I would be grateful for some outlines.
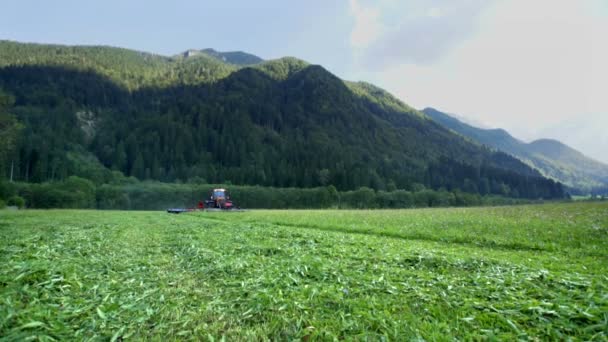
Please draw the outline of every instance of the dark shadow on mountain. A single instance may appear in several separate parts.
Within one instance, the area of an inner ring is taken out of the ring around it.
[[[331,184],[342,190],[356,189],[363,186],[379,190],[394,188],[413,189],[419,184],[434,189],[461,190],[486,194],[496,193],[531,198],[561,196],[559,186],[552,181],[538,177],[534,170],[508,155],[498,155],[453,133],[416,112],[398,109],[400,105],[390,104],[376,93],[364,90],[356,94],[341,80],[320,66],[304,64],[287,58],[277,69],[252,67],[240,69],[213,83],[143,88],[130,92],[94,72],[47,66],[8,67],[0,69],[0,86],[16,96],[19,116],[30,125],[28,140],[48,140],[54,143],[44,146],[23,145],[23,157],[28,171],[39,170],[42,181],[53,170],[53,161],[44,156],[61,154],[67,144],[78,145],[95,156],[107,167],[141,179],[155,179],[164,181],[187,180],[196,176],[213,183],[255,184],[282,187],[309,187]],[[82,120],[74,113],[83,110],[95,112],[91,120],[95,135],[88,140],[81,137]],[[35,150],[40,167],[34,168],[28,159]],[[41,111],[61,107],[61,114],[41,115]],[[535,190],[522,192],[533,183]],[[18,170],[21,178],[26,171]]]

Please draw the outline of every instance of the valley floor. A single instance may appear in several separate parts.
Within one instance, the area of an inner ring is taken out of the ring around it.
[[[43,211],[0,211],[0,336],[11,341],[35,337],[51,340],[120,339],[252,339],[412,339],[439,340],[496,338],[510,340],[519,338],[601,340],[608,339],[608,203],[571,203],[511,207],[365,211],[309,210],[275,211],[264,210],[236,213],[192,213],[173,215],[162,212],[53,210]]]

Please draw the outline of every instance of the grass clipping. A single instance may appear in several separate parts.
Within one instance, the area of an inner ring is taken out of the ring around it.
[[[169,215],[158,212],[34,211],[0,212],[0,336],[6,340],[58,340],[193,339],[200,340],[319,339],[426,340],[479,339],[606,340],[608,335],[608,206],[605,202],[495,208],[441,209],[378,211],[257,211],[242,213],[204,213]]]

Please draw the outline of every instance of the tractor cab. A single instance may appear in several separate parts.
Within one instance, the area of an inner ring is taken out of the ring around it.
[[[217,188],[212,190],[210,194],[210,199],[205,201],[206,208],[233,209],[233,204],[230,198],[229,194],[226,189],[221,188]]]
[[[212,199],[221,200],[225,199],[227,198],[227,194],[225,189],[214,189],[212,192],[211,197]]]

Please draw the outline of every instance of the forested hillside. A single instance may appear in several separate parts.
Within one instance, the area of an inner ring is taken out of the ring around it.
[[[231,64],[244,66],[258,64],[264,61],[263,59],[257,56],[240,51],[222,52],[209,48],[201,50],[189,50],[182,54],[184,57],[188,58],[193,56],[197,56],[202,53],[218,59],[223,62]]]
[[[76,174],[99,184],[109,182],[118,174],[166,182],[200,182],[304,188],[333,185],[339,190],[352,190],[362,187],[383,190],[432,188],[530,198],[554,198],[564,196],[561,184],[542,177],[538,172],[513,157],[467,141],[380,89],[365,83],[344,82],[322,67],[291,58],[260,62],[250,67],[228,62],[203,52],[186,58],[180,56],[172,58],[110,47],[74,47],[0,42],[0,90],[15,100],[10,110],[24,127],[15,147],[2,165],[3,176],[7,177],[12,163],[14,180],[29,182],[59,181]]]
[[[513,137],[503,129],[481,129],[467,124],[447,114],[432,108],[426,108],[423,112],[446,127],[484,145],[500,150],[515,156],[537,169],[545,176],[552,178],[568,186],[579,190],[584,193],[593,192],[604,194],[608,188],[608,165],[599,162],[588,157],[568,146],[558,141],[550,139],[542,139],[527,143],[521,141]]]

